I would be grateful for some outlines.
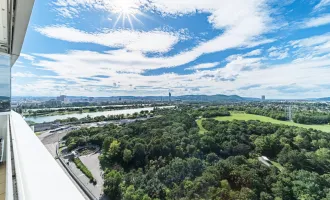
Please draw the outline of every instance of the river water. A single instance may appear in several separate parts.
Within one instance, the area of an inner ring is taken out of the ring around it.
[[[118,110],[106,111],[87,113],[79,113],[62,115],[46,116],[26,117],[25,120],[28,121],[32,121],[36,123],[50,122],[59,119],[65,119],[74,117],[80,119],[88,116],[93,117],[102,116],[102,115],[106,116],[110,115],[131,114],[138,112],[138,113],[142,111],[150,111],[154,109],[155,107],[146,107],[144,108],[130,109]],[[156,107],[158,108],[174,108],[174,106],[164,106],[162,107]]]

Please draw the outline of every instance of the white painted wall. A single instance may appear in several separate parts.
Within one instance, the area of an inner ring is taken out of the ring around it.
[[[9,114],[4,114],[0,115],[0,137],[3,138],[4,141],[8,141],[6,140],[7,138],[7,132],[8,132],[7,128],[8,122],[8,118]],[[4,148],[3,157],[4,157],[3,160],[4,162],[6,159],[6,148]],[[3,144],[6,145],[6,142]]]
[[[23,200],[84,200],[84,198],[80,192],[72,182],[52,156],[20,115],[12,111],[11,116],[12,142],[13,144],[15,161],[17,182],[18,182],[19,198]]]

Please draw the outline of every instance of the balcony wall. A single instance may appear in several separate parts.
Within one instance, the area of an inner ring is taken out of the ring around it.
[[[11,141],[13,149],[14,164],[16,176],[18,195],[19,199],[26,200],[83,200],[84,198],[80,192],[63,170],[59,164],[52,156],[20,115],[12,111],[10,115],[11,137],[12,135]]]

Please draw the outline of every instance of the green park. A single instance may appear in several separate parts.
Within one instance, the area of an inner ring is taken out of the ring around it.
[[[246,121],[251,120],[257,120],[263,122],[268,122],[276,124],[281,124],[290,126],[294,126],[308,129],[312,129],[319,130],[325,132],[329,132],[330,134],[330,125],[309,125],[301,124],[290,121],[284,121],[273,119],[272,118],[258,115],[243,113],[245,112],[231,112],[231,116],[225,116],[217,117],[213,118],[219,121],[223,121],[242,120]],[[200,131],[200,133],[204,133],[206,131],[202,125],[202,121],[206,118],[201,118],[197,120],[197,121]]]

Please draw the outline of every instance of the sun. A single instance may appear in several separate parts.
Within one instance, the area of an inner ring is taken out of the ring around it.
[[[114,5],[114,12],[116,13],[123,14],[127,14],[131,15],[136,14],[139,10],[139,6],[135,1],[129,0],[119,0],[121,1],[116,1],[116,3]]]
[[[122,20],[122,26],[125,27],[125,25],[126,19],[129,23],[131,28],[134,29],[133,23],[132,21],[133,19],[138,22],[144,24],[135,16],[138,15],[142,15],[142,14],[139,9],[141,5],[140,6],[140,1],[134,0],[115,0],[112,5],[112,12],[118,15],[115,23],[114,24],[114,28],[115,28],[120,20],[121,18]]]

